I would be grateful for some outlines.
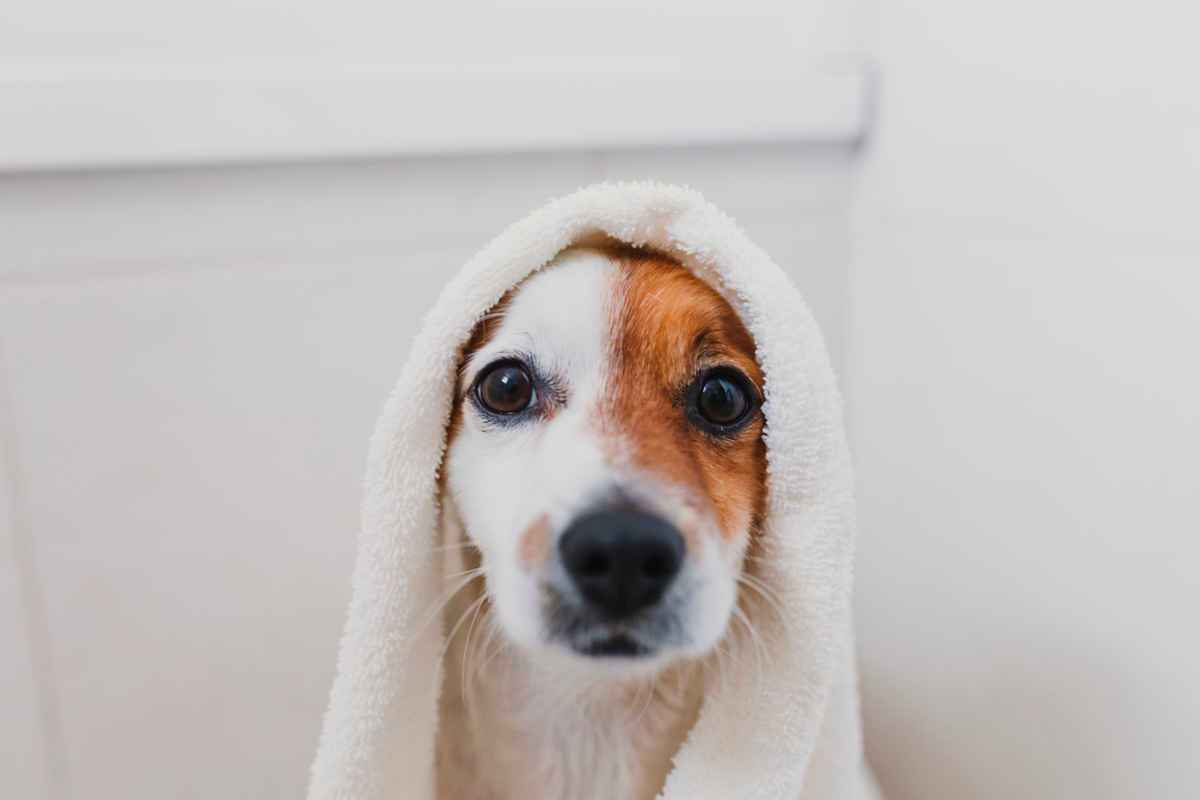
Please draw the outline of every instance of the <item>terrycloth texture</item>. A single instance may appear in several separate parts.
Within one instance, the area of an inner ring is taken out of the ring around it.
[[[782,271],[724,215],[691,190],[651,183],[596,185],[551,203],[501,233],[456,275],[428,314],[372,439],[352,600],[309,792],[310,800],[428,800],[433,797],[433,764],[441,645],[423,623],[439,587],[434,549],[438,541],[437,474],[443,452],[459,351],[478,320],[508,290],[572,244],[604,236],[670,254],[723,294],[738,311],[755,339],[763,373],[769,484],[762,579],[782,603],[787,623],[760,620],[766,647],[761,670],[745,669],[712,689],[659,798],[665,800],[854,800],[874,796],[869,775],[863,765],[850,607],[853,537],[852,477],[844,434],[840,399],[819,330],[804,302]]]

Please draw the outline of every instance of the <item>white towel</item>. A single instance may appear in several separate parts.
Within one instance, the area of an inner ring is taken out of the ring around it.
[[[652,183],[598,184],[553,202],[511,226],[463,267],[428,313],[371,441],[353,595],[309,792],[310,800],[430,800],[434,795],[434,761],[441,644],[421,619],[441,586],[434,549],[438,541],[437,475],[442,456],[459,352],[477,321],[511,288],[572,244],[604,236],[671,255],[723,294],[742,317],[754,337],[763,373],[769,482],[761,578],[781,602],[786,621],[765,620],[763,671],[744,670],[711,690],[661,792],[661,800],[854,800],[875,796],[862,754],[850,602],[854,530],[852,480],[839,395],[820,332],[800,295],[781,270],[732,221],[692,190]]]

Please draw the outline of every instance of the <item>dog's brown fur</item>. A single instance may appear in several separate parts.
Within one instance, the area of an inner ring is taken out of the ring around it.
[[[755,359],[754,340],[727,301],[687,269],[661,255],[639,251],[618,251],[623,279],[613,331],[615,391],[601,419],[632,445],[637,466],[711,501],[726,537],[747,530],[746,520],[758,521],[765,503],[766,455],[760,414],[733,439],[716,439],[691,425],[683,410],[683,391],[703,368],[722,364],[735,366],[751,379],[760,395],[764,377]]]

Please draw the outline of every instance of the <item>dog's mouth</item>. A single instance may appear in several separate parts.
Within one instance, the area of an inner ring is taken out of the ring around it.
[[[597,658],[635,658],[651,656],[655,653],[654,649],[647,646],[626,634],[616,634],[606,638],[598,639],[574,648],[579,654]]]
[[[663,601],[630,617],[617,620],[605,617],[586,605],[574,603],[553,590],[546,590],[543,608],[549,641],[562,647],[577,655],[593,659],[610,661],[633,660],[650,660],[672,647],[683,643],[683,628],[675,602]]]

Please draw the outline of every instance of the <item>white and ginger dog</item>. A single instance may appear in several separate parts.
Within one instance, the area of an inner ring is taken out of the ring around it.
[[[571,248],[509,293],[478,326],[464,349],[441,480],[447,536],[447,642],[437,755],[438,797],[448,800],[649,800],[659,793],[676,754],[698,714],[707,685],[728,669],[755,669],[755,615],[771,611],[772,597],[754,575],[756,533],[766,498],[766,449],[763,441],[762,382],[753,339],[727,301],[683,266],[652,252],[617,247]]]

